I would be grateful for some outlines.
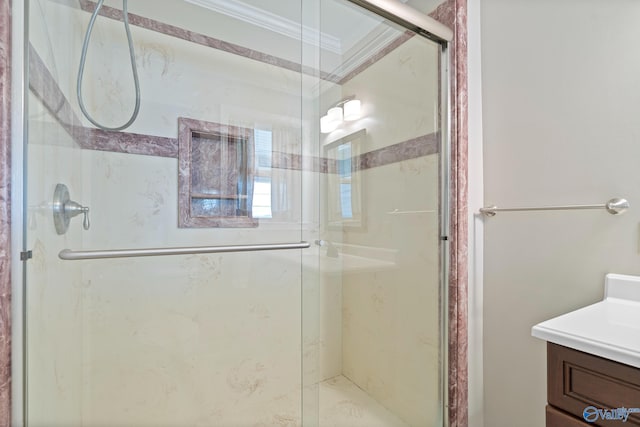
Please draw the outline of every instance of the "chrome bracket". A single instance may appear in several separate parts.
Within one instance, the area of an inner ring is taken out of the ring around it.
[[[67,186],[63,184],[57,184],[54,192],[52,208],[55,228],[58,235],[62,235],[66,233],[69,227],[70,219],[80,214],[83,214],[83,227],[86,231],[90,228],[89,213],[89,207],[83,206],[74,201],[70,200],[69,192]]]

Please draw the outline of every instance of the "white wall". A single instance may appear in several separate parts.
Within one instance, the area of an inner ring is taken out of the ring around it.
[[[538,322],[594,302],[602,297],[604,275],[608,272],[640,274],[638,231],[640,208],[639,168],[640,150],[640,58],[637,47],[640,36],[640,3],[632,0],[567,0],[563,1],[485,0],[482,4],[482,53],[485,203],[506,206],[600,203],[616,195],[630,199],[632,210],[622,217],[613,217],[602,211],[581,211],[538,213],[504,213],[485,221],[484,306],[484,357],[485,425],[495,427],[509,426],[536,427],[544,425],[544,407],[546,400],[545,343],[530,336],[530,328]]]

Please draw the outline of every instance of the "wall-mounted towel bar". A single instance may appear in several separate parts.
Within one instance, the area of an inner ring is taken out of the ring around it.
[[[556,206],[534,207],[506,208],[499,208],[496,206],[485,207],[480,209],[479,212],[484,215],[489,217],[493,217],[499,212],[522,211],[541,211],[564,210],[575,210],[598,209],[606,209],[611,215],[616,215],[624,213],[630,206],[628,200],[621,198],[613,198],[603,204],[587,205],[570,205]]]
[[[404,215],[419,214],[434,213],[437,211],[435,210],[408,210],[402,211],[398,209],[394,209],[393,211],[386,212],[386,214],[391,215]]]
[[[214,246],[178,247],[162,248],[124,249],[106,250],[74,251],[67,249],[60,251],[59,258],[63,260],[80,260],[133,257],[140,257],[199,254],[240,252],[280,250],[293,249],[302,249],[311,247],[309,243],[304,241],[297,243],[262,244],[250,245]]]

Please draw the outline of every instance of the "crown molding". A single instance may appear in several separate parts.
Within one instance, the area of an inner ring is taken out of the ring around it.
[[[333,73],[344,77],[356,69],[361,65],[366,62],[388,46],[404,33],[383,23],[377,26],[365,37],[357,43],[343,55],[343,62],[339,68],[333,71]]]
[[[342,54],[342,45],[340,39],[331,35],[320,32],[315,29],[302,25],[298,22],[285,18],[260,8],[245,3],[238,0],[184,0],[184,1],[225,15],[253,25],[303,42],[340,55]]]

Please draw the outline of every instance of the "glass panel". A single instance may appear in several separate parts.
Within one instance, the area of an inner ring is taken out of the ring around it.
[[[93,1],[31,0],[29,9],[28,196],[28,245],[34,256],[27,264],[27,417],[30,425],[107,426],[433,426],[442,425],[441,304],[439,261],[439,46],[344,0],[218,1],[210,0],[131,1],[129,18],[140,85],[140,112],[131,126],[119,131],[106,129],[126,123],[137,101],[120,1],[108,0],[96,22],[83,60],[83,40],[95,5]],[[60,250],[97,250],[281,243],[311,241],[309,249],[72,261],[59,260]],[[84,60],[83,100],[99,127],[82,114],[76,89],[78,70]],[[58,183],[66,186],[70,199],[52,200]],[[180,152],[185,135],[190,143]]]
[[[321,82],[320,111],[324,126],[320,141],[328,162],[321,196],[323,200],[321,238],[325,243],[320,252],[322,274],[321,343],[319,406],[320,425],[379,426],[442,426],[441,365],[441,300],[439,244],[440,156],[439,112],[440,102],[440,46],[342,0],[322,1],[320,33],[335,36],[341,44],[340,55],[321,50],[321,71],[332,77]]]
[[[301,425],[302,416],[302,250],[70,261],[58,260],[59,250],[173,247],[299,242],[318,233],[310,218],[303,220],[303,145],[309,145],[311,133],[303,134],[302,103],[318,102],[306,94],[318,80],[309,72],[302,87],[301,58],[301,0],[244,3],[242,10],[232,9],[236,2],[129,1],[131,30],[140,82],[141,110],[133,125],[121,131],[99,130],[81,114],[75,86],[84,37],[94,4],[90,1],[32,0],[30,7],[29,189],[29,246],[35,254],[28,266],[27,307],[28,327],[28,419],[32,426],[242,426]],[[122,2],[108,0],[94,27],[87,52],[83,86],[84,103],[95,120],[108,127],[121,126],[130,116],[136,100],[127,41],[121,17]],[[83,230],[81,215],[71,218],[65,235],[55,232],[51,207],[54,188],[59,182],[67,186],[71,199],[89,208],[90,228]],[[188,155],[196,158],[197,173],[185,181],[191,188],[186,204],[179,201],[178,180],[183,170],[178,158],[179,118],[189,119],[195,143]],[[223,224],[178,228],[181,209],[198,218],[214,215],[229,218],[251,215],[252,227],[226,228]],[[248,129],[252,136],[231,143],[228,128]],[[216,155],[221,143],[226,154]],[[216,123],[219,133],[208,131]]]

